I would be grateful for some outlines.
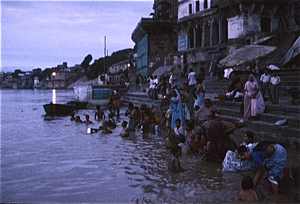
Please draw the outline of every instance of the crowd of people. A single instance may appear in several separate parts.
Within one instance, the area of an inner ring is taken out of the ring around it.
[[[255,189],[258,183],[264,175],[268,185],[273,193],[278,193],[278,186],[283,177],[287,159],[287,153],[283,146],[275,142],[269,142],[265,141],[256,143],[253,142],[254,136],[252,132],[245,132],[244,141],[239,147],[229,136],[237,129],[244,127],[246,122],[243,118],[237,121],[216,119],[216,114],[222,114],[222,112],[215,106],[210,98],[205,97],[205,86],[203,85],[205,73],[203,69],[198,75],[190,68],[186,83],[183,84],[183,88],[179,89],[173,82],[173,69],[169,77],[162,77],[164,83],[159,84],[157,76],[150,76],[150,84],[148,94],[151,99],[157,99],[159,89],[162,95],[162,100],[169,109],[161,116],[153,105],[142,104],[138,107],[131,102],[129,102],[125,115],[129,121],[122,121],[122,132],[119,134],[123,137],[129,137],[131,133],[138,130],[147,135],[151,132],[158,135],[158,129],[161,134],[165,136],[165,144],[166,148],[171,150],[172,154],[168,164],[168,171],[173,172],[180,172],[184,170],[178,158],[182,155],[200,154],[208,161],[218,162],[222,162],[223,167],[222,172],[233,172],[249,170],[255,170],[254,179],[245,177],[242,182],[243,191],[237,196],[236,200],[243,200],[254,201],[259,199],[259,194]],[[244,105],[244,118],[248,119],[254,117],[263,112],[265,107],[262,89],[268,91],[267,85],[259,86],[254,75],[250,74],[247,81],[239,78],[230,85],[230,97],[242,101]],[[115,90],[109,100],[108,106],[106,108],[109,112],[109,119],[106,120],[104,112],[99,105],[97,106],[94,118],[98,121],[103,121],[101,126],[95,130],[91,128],[90,132],[97,132],[101,130],[105,134],[111,134],[116,126],[115,117],[118,122],[120,118],[120,94],[118,90]],[[87,114],[85,124],[92,124]],[[72,116],[71,120],[80,122],[80,118]],[[280,84],[280,79],[273,80],[274,84]],[[263,75],[260,80],[265,83]],[[277,73],[273,73],[276,79]],[[277,98],[274,103],[278,103]],[[242,96],[243,99],[237,99]]]

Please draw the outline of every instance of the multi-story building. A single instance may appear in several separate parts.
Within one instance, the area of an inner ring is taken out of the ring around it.
[[[176,28],[178,7],[178,2],[173,0],[155,0],[153,5],[154,13],[152,18],[142,18],[132,33],[131,39],[136,43],[137,47],[137,61],[136,72],[144,77],[148,77],[150,75],[159,67],[164,65],[164,61],[167,56],[171,53],[177,52],[177,34],[175,28]]]
[[[299,16],[299,1],[295,0],[290,1],[282,0],[188,0],[178,0],[178,25],[177,29],[178,37],[178,51],[174,57],[174,63],[175,67],[181,68],[185,75],[188,71],[192,67],[197,73],[202,66],[206,69],[206,73],[220,60],[242,46],[257,43],[276,46],[276,50],[268,60],[264,60],[260,67],[264,67],[267,64],[271,63],[275,64],[279,62],[286,52],[289,47],[299,35]]]

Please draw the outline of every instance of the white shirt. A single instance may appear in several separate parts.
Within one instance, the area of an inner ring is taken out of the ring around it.
[[[177,127],[174,128],[174,131],[176,135],[181,135],[179,134],[184,135],[185,135],[185,131],[183,127],[184,126],[180,126],[177,130]]]
[[[272,76],[270,80],[270,81],[272,85],[276,85],[280,83],[281,81],[279,76],[274,76],[276,77]]]
[[[149,88],[150,88],[154,89],[155,85],[155,83],[154,79],[151,79],[150,77],[150,83]]]
[[[154,79],[154,88],[157,89],[158,87],[157,86],[159,82],[158,78]]]
[[[172,86],[173,80],[173,74],[171,74],[169,80],[169,82]]]
[[[261,75],[260,81],[264,83],[270,82],[270,80],[271,76],[268,74],[265,74]]]
[[[189,84],[190,85],[195,85],[196,84],[196,80],[195,77],[196,73],[194,72],[190,72],[188,76]]]

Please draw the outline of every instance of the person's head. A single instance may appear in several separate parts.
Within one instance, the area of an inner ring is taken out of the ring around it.
[[[178,146],[173,147],[171,151],[172,152],[174,156],[179,157],[181,156],[182,152],[182,148],[181,147],[177,145]]]
[[[100,109],[100,105],[97,105],[96,108],[99,112]]]
[[[150,75],[150,78],[153,79],[153,75]]]
[[[254,79],[253,75],[250,75],[248,79],[251,83],[252,81],[253,83]]]
[[[189,71],[190,73],[193,72],[193,68],[190,68]]]
[[[202,84],[202,79],[199,77],[197,77],[196,80],[198,84]]]
[[[71,116],[71,118],[74,118],[74,112]]]
[[[250,153],[246,147],[247,146],[243,145],[239,147],[238,150],[238,154],[242,159],[243,160],[249,160],[250,158]]]
[[[177,95],[175,90],[172,90],[170,93],[171,97],[176,97],[176,95]]]
[[[109,118],[113,118],[114,114],[115,113],[109,113]]]
[[[211,99],[207,98],[205,98],[204,103],[204,105],[208,108],[210,108],[212,106],[212,102]]]
[[[245,126],[246,124],[245,120],[241,119],[239,119],[236,123],[236,127],[239,129]]]
[[[274,70],[273,72],[273,76],[277,76],[278,75],[278,71]]]
[[[245,190],[253,189],[253,179],[249,176],[245,176],[242,181],[241,184],[241,185],[244,191]]]
[[[88,122],[90,117],[89,116],[89,115],[86,115],[85,117]]]
[[[264,73],[267,74],[268,74],[269,70],[268,68],[264,68]]]
[[[108,121],[104,120],[102,124],[103,127],[107,127],[108,125]]]
[[[249,143],[253,143],[253,140],[254,136],[252,132],[248,131],[246,131],[244,135],[244,141],[248,146]]]
[[[154,78],[155,80],[157,77],[157,75],[155,75]]]
[[[185,130],[189,131],[194,129],[194,124],[190,121],[186,121],[185,124]]]
[[[128,122],[126,121],[122,121],[122,126],[123,128],[127,127]]]
[[[177,128],[179,128],[181,124],[181,120],[179,118],[175,120],[175,124]]]
[[[129,109],[133,109],[134,106],[132,102],[129,102],[128,105]]]

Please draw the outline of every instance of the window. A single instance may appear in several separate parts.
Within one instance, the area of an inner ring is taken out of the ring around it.
[[[167,2],[163,2],[159,4],[157,8],[158,16],[160,18],[165,20],[170,18],[171,9],[171,5]]]
[[[208,8],[208,0],[204,0],[204,9]]]
[[[261,32],[271,32],[271,20],[270,18],[262,17],[261,20]]]
[[[189,14],[192,14],[192,4],[189,4]]]
[[[196,12],[199,12],[200,10],[200,5],[199,1],[200,0],[196,1]]]

